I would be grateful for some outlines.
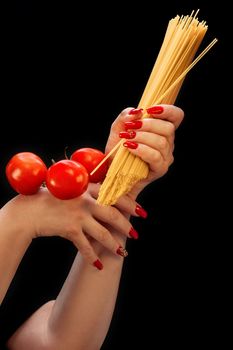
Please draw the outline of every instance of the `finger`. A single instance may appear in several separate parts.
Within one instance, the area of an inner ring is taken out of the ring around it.
[[[88,186],[89,192],[94,199],[97,199],[98,197],[99,192],[100,188],[101,185],[99,184],[91,183],[90,182]]]
[[[116,241],[108,230],[108,229],[95,220],[95,219],[91,218],[88,223],[87,222],[84,226],[84,231],[93,238],[106,248],[112,252],[112,253],[117,254],[125,258],[128,254],[126,250],[122,248],[122,246]]]
[[[107,143],[106,148],[106,152],[108,152],[119,142],[119,138],[118,136],[119,132],[123,130],[124,128],[124,122],[128,120],[132,120],[143,117],[142,116],[142,110],[140,109],[135,109],[131,107],[124,109],[118,116],[112,124],[110,131],[110,134]]]
[[[146,145],[142,144],[138,144],[133,142],[128,142],[128,141],[124,143],[124,146],[127,147],[130,152],[139,157],[144,161],[149,164],[151,170],[156,173],[163,174],[167,172],[168,168],[171,164],[173,161],[173,157],[171,153],[169,157],[165,161],[162,155],[159,151],[152,148]]]
[[[145,209],[143,209],[140,205],[127,195],[123,195],[125,196],[120,197],[117,202],[114,206],[121,211],[134,216],[138,216],[144,218],[144,219],[147,218],[148,215]]]
[[[121,214],[115,207],[109,206],[96,206],[94,207],[93,208],[93,214],[96,219],[109,225],[114,229],[120,233],[121,233],[130,238],[138,239],[138,233],[134,229],[131,224],[124,215]]]
[[[128,107],[121,112],[112,124],[111,129],[112,132],[114,132],[118,133],[123,128],[124,124],[125,121],[130,120],[134,120],[139,119],[142,117],[143,113],[143,109],[137,109],[130,107]]]
[[[89,262],[90,264],[94,266],[98,269],[101,270],[103,269],[103,265],[99,258],[92,247],[90,243],[82,231],[77,234],[77,232],[73,232],[72,234],[69,234],[68,239],[73,242],[73,243],[77,248],[85,260]]]
[[[152,117],[160,119],[165,120],[172,122],[175,126],[177,129],[184,117],[184,113],[183,110],[176,106],[172,105],[164,104],[160,104],[162,105],[153,106],[149,108],[147,108],[147,113],[151,115]]]
[[[148,215],[145,209],[144,209],[133,199],[130,196],[126,195],[121,197],[120,197],[117,202],[114,206],[122,212],[124,212],[130,215],[137,216],[144,218],[146,218]],[[89,184],[89,192],[92,196],[93,198],[97,199],[100,187],[100,185],[98,184]]]
[[[174,135],[175,131],[175,127],[173,123],[172,122],[159,119],[145,118],[141,120],[141,124],[139,130],[158,134],[165,137],[169,137]]]
[[[165,160],[166,160],[169,155],[171,151],[171,145],[169,141],[168,143],[168,138],[165,137],[154,133],[148,132],[136,131],[138,132],[134,132],[134,138],[130,137],[130,141],[135,143],[138,144],[143,144],[149,146],[149,147],[159,151]],[[129,135],[131,135],[130,132]],[[125,136],[127,136],[126,133]]]
[[[130,111],[134,108],[129,107],[125,109],[118,115],[118,116],[114,121],[112,124],[111,129],[112,132],[116,132],[116,133],[120,130],[122,129],[123,124],[126,119],[128,119],[128,118]]]
[[[122,138],[134,138],[137,131],[137,130],[142,131],[151,132],[149,133],[157,134],[161,136],[166,137],[171,147],[173,147],[174,140],[175,134],[175,126],[172,122],[156,119],[149,118],[145,118],[139,121],[135,121],[125,122],[125,127],[126,133],[121,131],[118,135]],[[129,133],[127,137],[126,131],[127,132]]]

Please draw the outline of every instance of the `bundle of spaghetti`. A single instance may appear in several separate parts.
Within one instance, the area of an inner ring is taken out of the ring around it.
[[[193,61],[195,55],[207,31],[207,24],[203,21],[199,23],[197,16],[198,10],[194,16],[192,11],[190,16],[177,16],[169,21],[166,33],[159,53],[146,86],[138,106],[144,110],[149,107],[160,103],[169,104],[174,104],[181,87],[184,79],[187,73],[204,55],[217,41],[215,38],[208,47]],[[147,178],[149,171],[148,165],[138,157],[129,152],[123,145],[124,140],[121,140],[111,153],[118,148],[104,181],[101,186],[98,198],[98,203],[104,205],[113,205],[123,195],[129,192],[134,185],[139,181]],[[149,117],[145,112],[142,118]]]

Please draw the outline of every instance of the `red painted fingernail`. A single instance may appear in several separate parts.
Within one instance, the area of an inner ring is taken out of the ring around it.
[[[138,233],[132,226],[129,232],[129,234],[132,238],[136,239],[140,238],[139,237]]]
[[[136,108],[138,109],[133,109],[127,114],[131,115],[135,115],[141,113],[143,110],[143,108]]]
[[[123,146],[127,148],[134,149],[136,149],[138,147],[138,143],[130,141],[127,141],[123,143]]]
[[[142,126],[142,122],[141,120],[138,120],[134,121],[129,121],[124,123],[125,125],[125,130],[132,129],[140,129]]]
[[[161,106],[155,106],[151,107],[146,109],[146,110],[148,114],[161,114],[164,110],[165,109]]]
[[[143,209],[140,205],[137,205],[135,209],[135,213],[141,217],[145,219],[146,219],[148,215],[147,211]]]
[[[120,132],[119,135],[120,138],[130,139],[135,138],[136,134],[136,132],[132,130],[133,131],[125,132]]]
[[[116,251],[117,254],[123,257],[127,257],[128,255],[128,253],[126,249],[125,249],[121,246],[120,245]]]
[[[97,259],[93,264],[98,270],[102,270],[103,269],[103,265],[99,259]]]

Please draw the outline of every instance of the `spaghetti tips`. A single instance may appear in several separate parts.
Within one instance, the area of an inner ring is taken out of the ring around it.
[[[106,177],[100,189],[100,190],[97,202],[103,205],[114,205],[119,198],[126,193],[128,193],[137,182],[143,179],[147,178],[149,171],[148,165],[137,157],[132,154],[124,147],[120,146],[118,151],[112,162]]]
[[[186,75],[193,67],[211,48],[217,41],[215,38],[198,57],[194,61],[193,59],[206,33],[208,27],[204,21],[198,22],[197,16],[198,10],[193,17],[193,13],[189,16],[177,16],[169,21],[166,33],[159,53],[137,108],[145,109],[151,106],[162,103],[167,104],[174,104],[182,85]],[[101,186],[97,202],[103,205],[114,205],[120,197],[129,192],[136,183],[141,180],[146,179],[149,173],[149,168],[147,164],[139,158],[130,153],[123,145],[122,141],[114,148],[118,149],[114,157],[105,179]],[[142,117],[149,117],[146,113]]]

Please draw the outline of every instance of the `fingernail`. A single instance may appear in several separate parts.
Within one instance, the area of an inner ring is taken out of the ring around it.
[[[147,211],[143,209],[140,205],[136,205],[135,212],[136,214],[145,219],[146,219],[148,215]]]
[[[97,259],[93,264],[98,270],[102,270],[103,269],[103,265],[99,259]]]
[[[128,255],[128,253],[126,249],[125,249],[121,246],[119,246],[119,247],[116,251],[117,254],[123,257],[127,257]]]
[[[142,122],[141,120],[138,120],[134,121],[129,121],[124,123],[125,125],[125,130],[132,129],[140,129],[142,126]]]
[[[155,106],[151,107],[146,109],[146,110],[148,114],[161,114],[164,110],[165,109],[161,106]]]
[[[123,143],[123,146],[127,148],[134,149],[136,149],[138,147],[138,143],[130,141],[127,141]]]
[[[143,110],[143,108],[136,108],[138,109],[133,109],[127,114],[131,115],[135,115],[141,113]]]
[[[129,232],[129,234],[132,238],[136,239],[140,238],[139,237],[138,233],[132,226]]]
[[[120,138],[131,139],[135,137],[136,136],[136,132],[132,130],[133,131],[125,132],[127,131],[123,132],[120,132],[119,135]]]

